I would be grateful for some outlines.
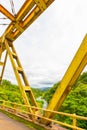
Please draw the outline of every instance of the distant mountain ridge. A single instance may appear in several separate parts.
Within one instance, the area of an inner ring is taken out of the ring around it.
[[[50,89],[52,87],[42,87],[38,88],[40,91],[46,91]]]

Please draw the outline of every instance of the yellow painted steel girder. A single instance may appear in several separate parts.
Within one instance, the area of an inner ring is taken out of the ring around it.
[[[8,41],[5,39],[5,43],[6,49],[8,53],[8,55],[10,59],[13,69],[16,79],[18,83],[18,85],[20,89],[22,95],[25,105],[30,106],[31,106],[30,102],[29,101],[31,101],[32,105],[37,107],[37,104],[34,96],[31,89],[25,74],[22,66],[18,57],[15,49],[12,43]],[[29,112],[33,114],[34,112],[30,107],[28,108]],[[29,95],[30,99],[31,100],[28,99],[27,95]],[[33,117],[32,118],[33,120]]]
[[[45,9],[55,0],[26,0],[25,2],[17,14],[16,17],[12,17],[12,15],[4,9],[2,12],[1,10],[1,12],[10,19],[11,19],[11,22],[7,29],[6,29],[4,33],[6,38],[11,41],[13,42],[17,38],[23,33],[23,30],[24,32],[26,28],[27,29],[39,16],[39,15],[43,13],[44,10],[45,12]],[[2,9],[2,5],[0,9],[0,10]]]
[[[59,110],[59,109],[61,106],[66,97],[72,88],[75,82],[86,65],[87,63],[87,33],[85,37],[82,42],[82,43],[77,52],[71,63],[66,72],[61,82],[53,96],[47,108],[49,110]],[[55,115],[49,112],[45,112],[44,116],[48,117],[49,118],[53,117]],[[46,123],[48,122],[43,121]]]

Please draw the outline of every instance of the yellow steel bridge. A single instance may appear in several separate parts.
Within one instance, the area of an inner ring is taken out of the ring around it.
[[[23,114],[25,114],[30,117],[30,120],[36,123],[42,122],[40,123],[46,125],[51,123],[54,122],[64,126],[68,126],[66,127],[71,128],[74,130],[82,130],[82,129],[76,126],[76,119],[78,119],[87,120],[87,117],[81,117],[74,114],[68,114],[60,112],[58,112],[58,111],[66,97],[70,91],[72,89],[73,85],[84,68],[86,66],[87,62],[87,35],[85,35],[81,45],[78,50],[70,65],[61,81],[60,85],[57,89],[52,98],[46,109],[44,109],[38,108],[38,106],[35,98],[32,91],[29,83],[26,76],[22,66],[15,49],[14,46],[14,41],[31,25],[47,8],[51,5],[54,0],[25,0],[25,2],[20,9],[16,15],[14,10],[13,9],[13,14],[0,4],[0,13],[2,13],[4,15],[11,21],[9,25],[6,29],[5,31],[0,38],[0,59],[1,59],[3,52],[5,52],[6,53],[5,58],[3,63],[1,60],[0,61],[0,66],[2,67],[2,71],[0,77],[0,83],[1,83],[3,76],[7,60],[7,56],[9,56],[16,79],[20,88],[25,105],[23,107],[29,108],[28,109],[28,111],[22,111],[22,110],[17,108],[18,106],[22,107],[21,106],[20,104],[16,104],[9,102],[1,101],[1,109],[8,110],[8,109],[12,110],[12,113],[17,114],[20,112]],[[53,117],[55,114],[59,114],[72,117],[73,121],[72,125],[67,124],[54,120]],[[13,107],[10,108],[8,104],[13,104]],[[30,102],[28,99],[27,94],[28,94],[30,98]],[[43,114],[39,113],[43,110]],[[32,105],[29,103],[32,102]]]

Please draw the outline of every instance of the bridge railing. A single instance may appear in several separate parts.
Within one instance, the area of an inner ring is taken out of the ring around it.
[[[28,111],[29,106],[21,104],[13,103],[15,102],[5,101],[0,101],[0,109],[7,111],[13,114],[18,116],[20,115],[25,118],[30,118],[28,117],[32,115],[32,116],[36,119],[32,121],[34,122],[34,121],[36,122],[40,122],[40,120],[45,120],[51,122],[49,123],[54,123],[58,124],[67,128],[70,128],[74,130],[86,130],[77,126],[77,120],[80,119],[78,120],[83,120],[87,121],[87,117],[79,116],[74,113],[75,114],[62,113],[64,112],[55,111],[47,110],[42,108],[31,106],[30,108],[36,112],[33,114],[29,112]],[[43,114],[46,110],[46,112],[52,112],[50,113],[57,114],[62,116],[66,116],[72,118],[72,124],[68,124],[57,120],[55,119],[50,119],[43,116]]]

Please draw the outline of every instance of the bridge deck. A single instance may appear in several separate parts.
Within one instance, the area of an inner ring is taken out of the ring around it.
[[[33,128],[29,128],[25,126],[25,125],[19,122],[12,119],[6,115],[0,112],[0,130],[37,130]],[[63,128],[56,124],[54,125],[53,125],[49,128],[47,129],[50,130],[68,130],[64,128]]]
[[[4,114],[0,112],[0,130],[33,130],[25,126],[21,123],[14,120],[8,117]]]

